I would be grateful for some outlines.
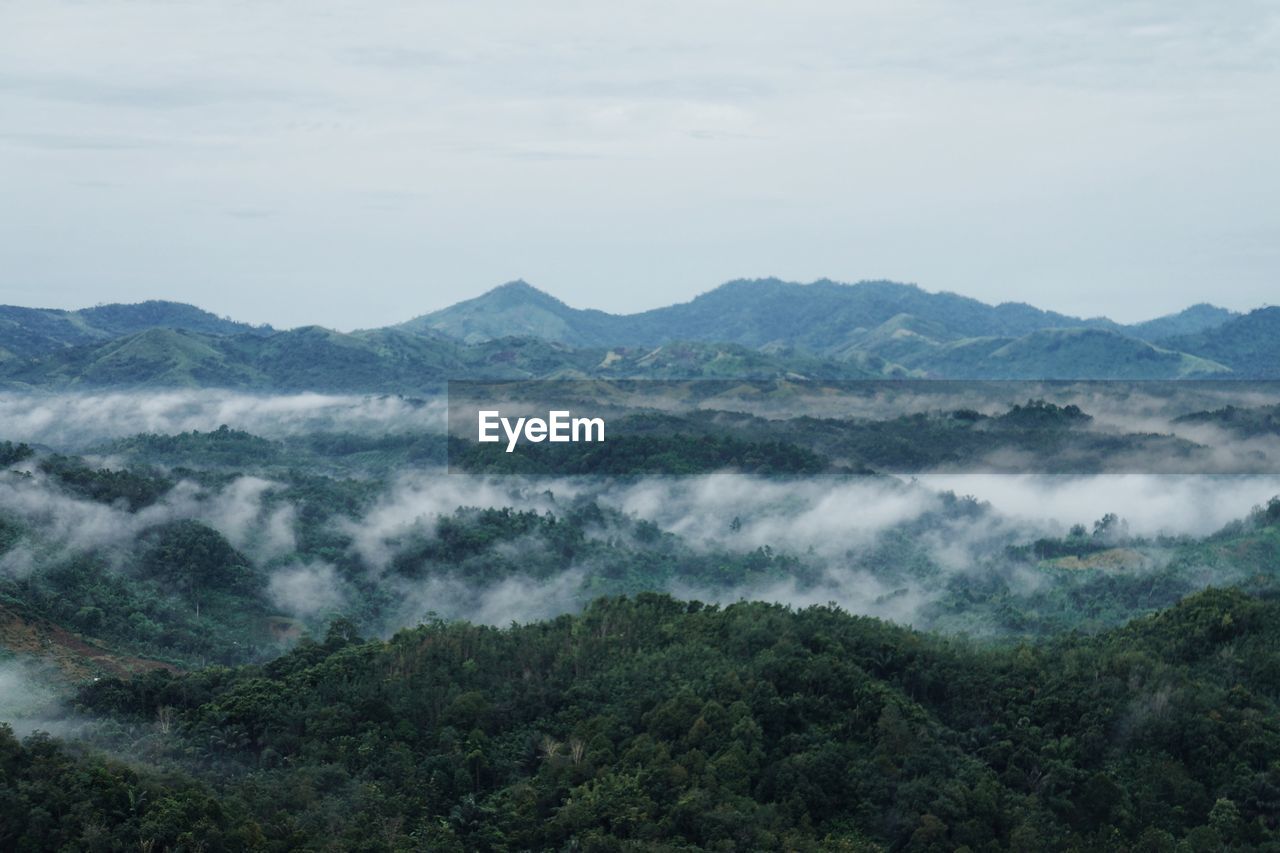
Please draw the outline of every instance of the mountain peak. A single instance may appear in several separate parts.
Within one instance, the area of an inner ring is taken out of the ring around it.
[[[468,343],[475,343],[504,337],[531,337],[559,343],[575,342],[579,336],[574,322],[583,317],[588,325],[596,315],[603,317],[601,312],[581,311],[570,307],[560,300],[518,278],[494,288],[478,296],[433,313],[417,317],[397,327],[402,331],[443,333]]]
[[[541,292],[523,279],[516,279],[504,283],[492,289],[492,291],[502,291],[506,290],[519,291],[528,291]]]
[[[1227,309],[1201,302],[1174,313],[1169,314],[1131,326],[1129,331],[1136,336],[1145,340],[1154,341],[1204,332],[1224,324],[1240,315]]]
[[[533,304],[561,310],[573,310],[561,300],[521,279],[516,279],[495,287],[475,298],[459,304],[464,305],[469,303],[496,302],[507,304]]]

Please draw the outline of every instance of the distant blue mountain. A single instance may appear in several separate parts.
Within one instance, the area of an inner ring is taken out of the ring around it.
[[[1208,357],[1168,349],[1157,342],[1171,335],[1203,333],[1238,317],[1228,310],[1205,305],[1129,327],[1105,318],[1078,318],[1020,303],[992,305],[951,293],[931,293],[913,285],[879,281],[844,284],[823,280],[806,285],[765,279],[732,281],[687,302],[626,316],[576,309],[522,281],[509,283],[482,295],[400,325],[401,330],[445,335],[471,344],[511,335],[526,335],[575,347],[658,346],[675,341],[727,342],[768,352],[796,350],[836,361],[875,358],[921,376],[1015,378],[1136,376],[1158,378],[1226,375],[1228,367]]]
[[[253,326],[223,318],[188,304],[166,301],[148,301],[134,304],[109,304],[73,311],[0,305],[0,358],[38,356],[69,347],[98,343],[150,329],[176,329],[216,335],[252,334],[265,335],[275,331],[268,326]]]
[[[395,327],[344,334],[314,326],[284,332],[237,322],[172,301],[106,305],[75,311],[0,306],[0,383],[8,387],[215,386],[262,389],[418,392],[451,378],[688,377],[742,377],[1155,378],[1280,376],[1280,309],[1264,309],[1242,316],[1207,304],[1129,327],[1105,318],[1077,318],[1019,303],[989,305],[967,297],[883,281],[842,284],[824,280],[805,285],[765,279],[733,281],[683,303],[626,316],[576,309],[520,280]]]

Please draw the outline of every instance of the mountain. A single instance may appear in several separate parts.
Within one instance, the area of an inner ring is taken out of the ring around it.
[[[155,300],[132,304],[110,304],[72,311],[0,305],[0,359],[16,357],[29,358],[69,347],[105,341],[151,329],[170,329],[192,331],[211,335],[268,334],[274,331],[268,326],[257,327],[223,318],[188,304]]]
[[[1225,377],[1231,373],[1229,368],[1211,360],[1170,350],[1115,332],[1101,329],[1070,328],[1041,330],[1018,338],[973,338],[949,344],[916,358],[906,359],[903,364],[932,376],[960,379],[1171,379]]]
[[[1125,330],[1127,334],[1145,340],[1153,342],[1180,335],[1190,335],[1208,331],[1224,324],[1240,316],[1238,313],[1206,303],[1199,303],[1176,313],[1128,326]]]
[[[966,297],[883,281],[842,284],[825,280],[806,285],[765,279],[732,281],[684,303],[628,315],[576,309],[520,280],[398,326],[345,334],[312,326],[280,332],[223,319],[190,305],[168,302],[100,306],[76,311],[0,307],[0,382],[12,387],[103,387],[112,385],[215,386],[243,388],[415,393],[452,378],[663,378],[799,376],[828,379],[883,377],[956,378],[1096,378],[1159,379],[1225,376],[1248,378],[1280,375],[1280,309],[1263,309],[1243,316],[1206,304],[1129,327],[1104,318],[1080,319],[1018,303],[990,305]]]
[[[882,281],[844,284],[823,280],[806,285],[766,279],[731,281],[686,303],[629,315],[575,309],[523,282],[509,283],[476,298],[415,319],[399,327],[409,331],[432,330],[469,342],[512,335],[531,335],[575,346],[652,346],[677,340],[729,342],[755,348],[778,344],[798,347],[823,356],[845,349],[870,330],[904,315],[934,327],[944,340],[978,336],[1018,336],[1042,329],[1060,327],[1120,328],[1105,318],[1082,320],[1014,302],[993,306],[951,293],[929,293],[916,286]]]
[[[395,328],[415,333],[438,332],[467,343],[475,343],[507,337],[530,337],[577,346],[604,346],[640,342],[616,337],[617,317],[601,311],[575,309],[522,281],[513,281],[495,288],[479,297],[461,302],[440,311],[413,319]]]
[[[1265,307],[1235,318],[1219,326],[1196,333],[1168,338],[1161,341],[1162,346],[1174,348],[1225,364],[1241,377],[1256,378],[1280,378],[1280,307]]]
[[[66,385],[110,386],[136,384],[139,377],[146,377],[144,384],[152,385],[196,387],[202,385],[229,387],[244,386],[250,378],[245,367],[228,362],[215,337],[175,329],[155,328],[110,341],[104,344],[74,347],[58,351],[27,365],[15,365],[10,368],[19,380],[44,387]]]
[[[257,390],[383,393],[415,393],[437,391],[450,379],[701,378],[729,377],[854,379],[884,376],[892,367],[872,358],[835,362],[792,353],[767,353],[739,346],[698,342],[673,344],[652,348],[576,349],[534,338],[506,338],[471,344],[392,329],[378,329],[347,334],[312,326],[266,335],[219,336],[174,329],[153,329],[100,344],[65,348],[34,359],[12,359],[0,363],[0,386],[12,389],[122,387],[219,387]]]
[[[1016,302],[991,305],[951,293],[930,293],[916,286],[877,280],[845,285],[824,279],[807,285],[763,279],[732,281],[684,303],[625,316],[575,309],[522,281],[506,284],[481,296],[417,318],[397,328],[407,331],[444,335],[473,344],[517,333],[575,347],[655,347],[679,340],[730,343],[765,352],[809,353],[811,357],[858,363],[871,372],[949,378],[1130,378],[1153,379],[1225,376],[1243,368],[1257,376],[1268,356],[1262,333],[1256,354],[1235,353],[1230,344],[1214,344],[1229,326],[1246,318],[1204,302],[1174,314],[1126,327],[1105,318],[1080,319]]]

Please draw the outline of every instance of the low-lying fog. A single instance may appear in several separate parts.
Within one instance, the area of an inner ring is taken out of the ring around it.
[[[515,577],[481,588],[454,577],[409,581],[386,572],[408,533],[430,535],[438,519],[462,506],[516,508],[558,512],[575,496],[589,496],[636,519],[649,520],[696,550],[790,552],[821,567],[828,582],[805,587],[785,582],[750,588],[704,590],[673,586],[672,593],[718,599],[763,598],[797,604],[834,601],[851,610],[910,622],[929,589],[896,596],[859,558],[885,533],[939,511],[947,491],[990,505],[972,516],[939,517],[915,535],[937,565],[950,572],[976,572],[1008,545],[1064,534],[1072,524],[1090,525],[1108,512],[1125,519],[1131,536],[1207,535],[1280,493],[1280,477],[1118,475],[1064,476],[953,474],[898,478],[817,478],[796,481],[727,474],[692,477],[652,477],[623,483],[600,480],[486,478],[409,469],[383,481],[378,495],[356,514],[335,513],[326,525],[347,535],[348,553],[378,583],[398,584],[402,607],[380,630],[385,633],[434,613],[496,624],[539,619],[580,606],[583,580],[596,566],[569,565],[552,581]],[[220,531],[233,545],[270,574],[268,593],[283,612],[310,619],[340,610],[353,597],[348,581],[328,562],[313,555],[297,555],[297,508],[274,497],[282,485],[250,474],[213,487],[182,479],[160,501],[137,512],[72,496],[34,468],[29,475],[0,475],[0,511],[35,531],[0,556],[0,575],[21,578],[73,553],[94,549],[109,554],[122,569],[129,564],[140,532],[169,520],[196,519]],[[373,433],[441,427],[443,404],[387,397],[257,396],[224,392],[196,391],[147,394],[0,396],[0,437],[70,450],[131,433],[213,429],[222,424],[270,437],[324,429]]]
[[[378,434],[423,430],[442,431],[444,427],[444,401],[412,399],[387,395],[373,396],[313,394],[263,395],[214,389],[143,392],[60,393],[56,394],[0,392],[0,440],[21,441],[68,451],[78,450],[103,441],[143,433],[174,434],[193,430],[212,431],[225,424],[270,439],[310,432],[337,431]]]

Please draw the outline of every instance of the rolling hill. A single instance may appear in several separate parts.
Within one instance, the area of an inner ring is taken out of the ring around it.
[[[32,357],[74,346],[103,342],[151,329],[168,329],[192,331],[212,335],[250,334],[265,335],[273,331],[270,326],[254,326],[220,317],[191,305],[175,302],[154,300],[133,304],[107,304],[74,311],[32,308],[5,305],[0,307],[0,358]]]
[[[260,327],[227,319],[182,302],[152,300],[131,305],[101,305],[75,311],[0,305],[0,360],[38,356],[72,347],[101,343],[151,329],[177,329],[221,336],[232,334],[270,334],[274,329],[265,324]]]
[[[883,281],[843,284],[824,280],[805,285],[766,279],[732,281],[687,302],[627,316],[575,309],[524,282],[511,282],[475,298],[401,324],[400,330],[448,336],[470,344],[512,335],[531,336],[573,347],[654,347],[681,341],[730,343],[765,352],[805,353],[820,359],[858,362],[874,373],[946,378],[1175,378],[1221,376],[1247,368],[1255,376],[1257,364],[1216,358],[1214,348],[1184,353],[1171,336],[1212,336],[1244,317],[1204,303],[1170,315],[1128,327],[1105,318],[1080,319],[1018,303],[991,305],[952,293],[931,293],[915,286]]]
[[[1168,338],[1161,341],[1161,345],[1177,349],[1219,362],[1228,366],[1237,374],[1251,378],[1280,378],[1280,307],[1264,307],[1234,318],[1222,325],[1191,334]]]
[[[1044,329],[1018,338],[981,338],[962,340],[926,353],[921,358],[908,358],[904,363],[929,375],[957,379],[1153,379],[1222,378],[1230,374],[1230,369],[1214,361],[1166,349],[1113,331],[1083,328]]]
[[[702,378],[740,377],[854,379],[882,376],[889,366],[873,361],[828,361],[801,354],[766,353],[744,347],[695,342],[651,348],[577,349],[533,338],[506,338],[470,344],[391,329],[372,330],[346,334],[318,327],[305,327],[268,335],[215,336],[173,329],[152,329],[102,344],[72,347],[34,359],[0,362],[0,386],[12,389],[82,389],[108,387],[217,387],[267,391],[308,391],[370,393],[416,393],[440,391],[449,379]]]
[[[574,309],[522,281],[509,283],[476,298],[410,321],[401,327],[410,331],[434,330],[468,342],[524,333],[575,346],[656,345],[676,340],[705,340],[736,343],[755,348],[776,344],[795,346],[823,356],[846,347],[860,336],[895,317],[909,316],[936,327],[945,338],[997,335],[1018,336],[1046,328],[1074,326],[1118,328],[1107,319],[1083,320],[1015,303],[992,306],[956,294],[927,292],[916,286],[879,281],[846,285],[824,280],[804,285],[772,279],[731,281],[684,303],[630,315],[613,315],[598,311]]]
[[[626,316],[576,309],[522,281],[507,283],[483,295],[393,327],[344,333],[312,326],[282,331],[235,322],[174,301],[104,305],[77,311],[0,307],[0,382],[10,387],[199,386],[415,393],[452,378],[681,378],[718,377],[1084,379],[1258,378],[1280,376],[1280,309],[1262,309],[1243,316],[1206,304],[1129,327],[1103,317],[1080,319],[1019,303],[989,305],[967,297],[884,281],[843,284],[825,280],[804,284],[764,279],[732,281],[684,303]]]
[[[1174,336],[1198,334],[1220,326],[1240,316],[1235,312],[1205,303],[1199,303],[1176,313],[1128,326],[1125,331],[1129,335],[1153,342]]]

